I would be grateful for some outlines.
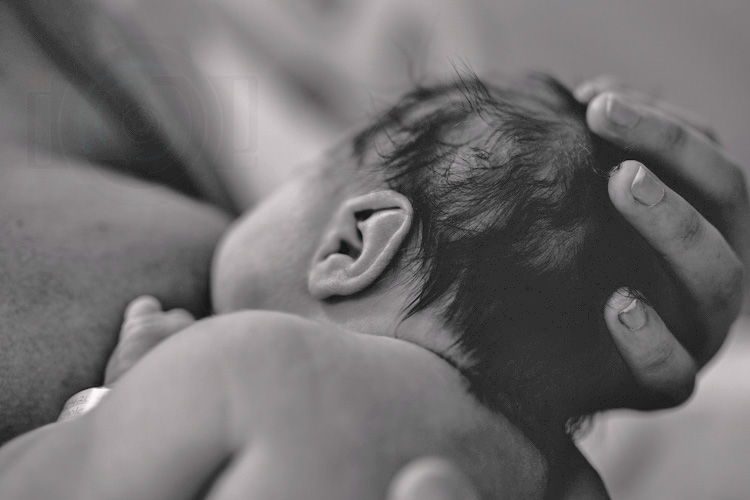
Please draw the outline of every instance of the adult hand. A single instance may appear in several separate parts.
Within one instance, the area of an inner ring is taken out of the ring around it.
[[[707,211],[701,214],[646,167],[636,162],[625,162],[610,179],[609,191],[612,202],[625,219],[660,253],[677,278],[682,282],[692,300],[700,323],[696,333],[702,337],[702,352],[690,352],[678,341],[655,311],[641,302],[620,294],[613,295],[605,314],[611,334],[638,382],[645,389],[665,398],[654,400],[657,405],[668,405],[684,401],[692,393],[696,372],[710,360],[722,345],[742,303],[743,281],[743,262],[747,262],[750,248],[750,210],[743,171],[722,150],[713,131],[690,113],[629,88],[614,78],[604,76],[585,83],[575,91],[577,99],[588,104],[587,120],[593,132],[632,152],[634,157],[650,159],[661,168],[659,173],[679,181]]]
[[[701,207],[709,209],[704,215],[699,212],[644,165],[635,161],[624,162],[609,181],[609,194],[614,205],[623,216],[662,256],[677,278],[682,282],[693,302],[700,324],[696,333],[703,338],[701,352],[688,352],[654,309],[625,293],[617,292],[611,298],[605,312],[606,323],[617,346],[636,379],[645,391],[653,394],[653,407],[674,406],[692,395],[697,371],[711,359],[722,345],[742,303],[743,283],[743,264],[750,258],[750,210],[743,172],[720,147],[715,132],[691,113],[633,90],[612,77],[599,77],[578,87],[574,93],[580,101],[588,104],[587,121],[593,132],[633,153],[634,158],[650,159],[661,168],[660,172],[688,187]],[[449,464],[433,459],[421,459],[406,466],[394,480],[388,500],[455,499],[478,499],[477,495],[464,476]],[[569,462],[573,471],[564,496],[566,500],[609,499],[600,477],[574,447],[570,449]]]
[[[697,371],[711,359],[722,345],[742,303],[743,285],[743,266],[750,254],[750,211],[744,175],[740,167],[730,160],[720,146],[715,133],[688,112],[633,90],[612,77],[599,77],[578,87],[574,93],[580,101],[588,104],[587,121],[592,131],[640,157],[653,159],[662,168],[661,172],[681,182],[693,192],[702,206],[711,209],[705,214],[700,213],[645,166],[635,161],[626,161],[610,178],[609,193],[613,204],[622,215],[662,256],[675,275],[687,289],[700,320],[697,334],[703,336],[701,352],[689,352],[673,334],[655,310],[625,293],[617,292],[611,298],[605,311],[605,319],[616,345],[642,388],[654,395],[654,406],[672,406],[684,401],[692,394]],[[567,500],[606,499],[608,495],[598,475],[574,447],[570,452],[570,461],[575,463],[565,496]]]

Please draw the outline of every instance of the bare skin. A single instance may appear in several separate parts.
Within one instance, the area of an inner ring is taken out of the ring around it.
[[[633,312],[632,298],[616,294],[605,314],[612,333],[625,359],[644,388],[666,395],[672,401],[683,399],[690,393],[696,370],[712,355],[711,349],[720,342],[738,307],[740,292],[737,281],[741,269],[739,260],[732,249],[718,232],[677,194],[656,180],[654,185],[657,193],[663,191],[654,204],[645,205],[635,196],[641,194],[632,187],[642,165],[635,162],[629,162],[623,165],[611,181],[610,192],[616,207],[660,249],[665,256],[694,288],[699,301],[715,319],[708,333],[710,337],[720,339],[705,353],[691,354],[682,347],[653,310],[640,304],[643,315],[636,326],[627,326],[621,315],[624,311]],[[141,298],[133,303],[127,312],[121,343],[110,362],[107,378],[113,380],[128,368],[140,352],[146,351],[191,320],[183,311],[163,312],[153,298]],[[254,487],[277,489],[272,478],[263,483],[251,480],[259,469],[257,458],[251,454],[238,460],[244,465],[227,468],[213,491],[232,499]],[[606,492],[595,473],[581,459],[579,475],[571,480],[567,498],[606,498]],[[443,371],[421,357],[403,358],[395,350],[386,357],[397,361],[397,365],[407,362],[419,368],[405,377],[411,379],[422,372],[434,377]],[[703,236],[685,249],[685,222],[696,217],[699,224],[706,225],[698,232]],[[383,346],[364,338],[343,334],[347,341],[368,343],[359,347],[376,354]],[[606,113],[606,109],[593,106],[590,116],[601,128],[606,126],[597,112]],[[467,471],[474,469],[449,451],[441,452]],[[359,359],[358,348],[345,356],[356,363],[359,369],[366,365],[365,359]],[[717,281],[699,281],[695,271],[699,273],[711,273]],[[306,418],[304,422],[284,422],[304,428],[312,424]],[[446,465],[438,475],[456,473],[456,469]],[[418,391],[419,398],[431,394],[426,385]],[[396,405],[394,412],[404,421],[401,411],[405,406]],[[220,328],[211,336],[216,342],[225,329]],[[418,449],[414,458],[421,453],[434,454],[436,450]],[[325,329],[318,338],[331,338],[331,330]],[[382,490],[388,482],[383,480],[371,491]],[[741,196],[735,206],[740,213],[744,208]],[[280,463],[273,465],[272,470],[284,470],[285,464]],[[330,442],[319,442],[320,449],[330,449]],[[459,399],[460,389],[454,394],[445,393],[446,397]],[[317,329],[313,323],[303,327],[306,332]],[[404,366],[392,366],[392,373],[400,373]],[[333,383],[337,391],[348,392],[345,387]],[[367,378],[380,380],[377,370]],[[702,252],[710,252],[716,257],[708,260]],[[471,477],[475,484],[484,484],[481,478]],[[742,250],[741,242],[733,241],[738,251]],[[320,355],[327,356],[330,352],[326,346]],[[727,283],[725,287],[712,286],[716,282]],[[305,366],[303,362],[296,360],[293,366]],[[461,480],[455,478],[447,484],[458,484]],[[393,464],[379,463],[381,467],[390,468]],[[381,446],[388,436],[379,436]],[[300,412],[308,416],[309,408]],[[325,495],[334,495],[333,491],[325,491]],[[712,309],[717,303],[725,306]],[[381,405],[394,402],[382,400]],[[336,456],[337,451],[333,450],[330,456]],[[334,365],[341,360],[330,360]],[[361,432],[367,437],[372,432]],[[308,381],[314,377],[301,377]],[[387,380],[381,379],[387,387]]]
[[[633,196],[618,198],[614,195],[616,206],[627,216],[627,210],[631,210],[629,219],[637,229],[647,232],[643,235],[651,241],[662,237],[661,245],[666,258],[683,272],[688,285],[693,287],[697,300],[704,305],[708,317],[704,334],[712,338],[719,338],[705,353],[689,353],[681,348],[652,310],[646,309],[646,323],[636,330],[641,332],[654,333],[653,337],[645,335],[633,340],[629,334],[622,329],[621,323],[610,322],[610,326],[625,357],[646,388],[652,388],[659,392],[667,392],[685,395],[684,389],[692,380],[696,367],[705,363],[721,340],[736,311],[735,298],[738,292],[737,275],[741,273],[741,268],[731,247],[727,245],[721,234],[710,230],[696,232],[691,230],[690,234],[699,234],[700,238],[691,239],[691,248],[703,250],[716,258],[705,260],[706,264],[695,269],[687,264],[694,263],[702,254],[698,252],[685,252],[684,244],[686,233],[678,231],[680,227],[685,227],[685,221],[697,221],[698,227],[704,227],[705,219],[697,218],[692,208],[677,197],[668,196],[651,212],[633,203]],[[691,133],[687,135],[677,135],[679,140],[669,139],[669,134],[660,144],[648,143],[642,144],[643,148],[660,151],[677,169],[685,165],[694,170],[711,167],[717,162],[731,166],[726,171],[731,175],[738,170],[712,145],[710,150],[704,143],[696,144]],[[739,193],[730,197],[730,202],[718,221],[713,221],[716,225],[725,228],[726,233],[738,253],[742,254],[742,240],[735,235],[743,233],[740,229],[745,220],[741,217],[747,206],[746,197]],[[32,457],[37,453],[54,458],[54,451],[64,451],[58,446],[65,445],[65,438],[28,438],[15,442],[38,443],[38,447],[32,446],[28,450],[29,463],[36,465],[40,463]],[[613,179],[614,194],[626,192],[634,177],[621,177],[627,175],[635,176],[632,169],[623,168]],[[607,129],[610,134],[620,137],[622,141],[633,140],[633,131],[611,131],[606,124],[597,123],[592,118],[592,128],[596,131]],[[16,487],[20,484],[18,480],[30,475],[14,467],[11,474],[3,476],[3,486]],[[683,122],[672,117],[659,115],[657,122],[642,119],[638,125],[653,123],[678,123],[678,127],[686,127]],[[16,444],[3,449],[3,459],[11,454],[18,458],[15,452],[22,452],[23,446]],[[62,436],[69,434],[79,439],[86,434],[81,430],[62,433],[47,431],[48,427],[41,436],[56,434]],[[647,228],[658,220],[662,221],[661,228],[665,230],[657,235],[648,233]],[[144,375],[144,386],[138,386],[139,390],[151,386],[155,380]],[[689,151],[701,153],[686,155],[682,148],[687,144],[697,148]],[[89,421],[99,421],[99,425],[108,426],[109,419],[97,419],[92,416]],[[708,276],[719,276],[716,280],[708,281],[708,286],[702,284]],[[179,380],[173,380],[170,390],[179,389]],[[88,430],[82,425],[71,424],[67,428]],[[178,366],[158,364],[177,371],[185,366]],[[133,405],[122,403],[118,410],[125,410]],[[592,104],[592,116],[596,116],[597,108]],[[715,182],[708,179],[700,179],[696,182]],[[242,367],[228,365],[239,370],[246,365],[241,363]],[[662,213],[662,207],[673,208]],[[163,376],[162,369],[153,368]],[[717,311],[715,304],[723,305]],[[619,320],[616,314],[610,318]],[[157,351],[146,359],[156,356]],[[190,382],[201,384],[195,379]],[[653,352],[659,353],[654,359]],[[123,380],[123,387],[128,377]],[[616,183],[619,178],[622,184]],[[281,325],[276,326],[283,331]],[[132,372],[138,374],[138,369]]]
[[[697,191],[705,204],[719,208],[706,218],[686,201],[657,179],[654,184],[666,194],[651,206],[637,202],[632,187],[639,165],[633,162],[617,171],[610,180],[609,193],[614,205],[637,230],[662,253],[694,297],[694,304],[705,316],[696,333],[704,338],[705,352],[689,352],[652,307],[640,303],[635,310],[643,313],[635,327],[624,322],[622,312],[632,304],[632,298],[614,293],[605,312],[606,322],[621,354],[648,396],[644,401],[643,408],[669,407],[685,401],[693,392],[696,374],[711,358],[722,343],[741,306],[746,286],[743,279],[750,249],[750,210],[745,176],[741,167],[734,162],[721,147],[713,130],[690,112],[648,96],[609,75],[603,75],[580,84],[575,93],[580,102],[589,103],[587,119],[592,131],[638,154],[658,158],[663,169]],[[579,454],[573,453],[581,465],[578,475],[570,479],[569,498],[606,498],[606,493],[596,473]],[[627,102],[632,113],[627,127],[613,121],[611,99]]]
[[[246,498],[385,498],[392,475],[408,461],[423,455],[445,456],[467,473],[485,495],[511,492],[513,498],[540,498],[540,458],[513,427],[489,414],[466,395],[462,379],[448,364],[417,346],[393,339],[349,334],[296,317],[277,313],[247,312],[215,317],[199,322],[155,348],[116,384],[116,388],[98,408],[77,420],[45,427],[6,446],[2,460],[1,498],[190,498],[202,491],[207,481],[214,481],[205,498],[219,500]],[[23,473],[31,465],[46,472],[39,477]]]
[[[644,365],[635,360],[641,356],[630,350],[635,349],[641,352],[655,348],[664,363],[651,361],[653,368],[639,375],[644,386],[655,387],[664,393],[689,395],[684,382],[711,359],[721,345],[743,302],[744,268],[750,260],[750,210],[745,176],[741,167],[732,160],[716,140],[712,130],[689,112],[651,98],[608,76],[602,76],[582,85],[577,92],[579,99],[589,103],[588,122],[594,132],[633,151],[634,155],[658,158],[661,171],[653,171],[656,187],[664,190],[664,195],[653,207],[638,202],[631,189],[639,165],[629,162],[611,178],[609,193],[614,205],[623,215],[663,256],[690,292],[703,320],[699,332],[705,340],[702,352],[689,353],[675,341],[665,341],[667,328],[652,309],[646,307],[649,335],[632,345],[615,326],[614,317],[608,314],[610,328],[623,354],[636,373],[641,371]],[[702,214],[656,177],[663,173],[677,179],[694,192],[693,196],[704,206],[712,208],[710,213]],[[616,125],[610,117],[612,101],[622,102],[633,112],[631,126]],[[673,375],[660,374],[662,369],[677,370]],[[652,336],[660,340],[651,343]]]
[[[7,146],[1,148],[3,159],[0,165],[0,223],[4,229],[0,245],[0,275],[4,284],[0,297],[0,443],[57,418],[62,403],[73,393],[101,382],[104,365],[116,342],[122,310],[134,294],[149,293],[161,296],[167,306],[187,308],[198,316],[209,311],[209,264],[214,248],[228,220],[216,210],[163,188],[97,169],[85,163],[54,159],[48,169],[26,167],[26,150]],[[127,201],[120,200],[124,188]]]
[[[229,220],[220,210],[161,186],[108,170],[100,164],[101,160],[129,155],[115,134],[113,124],[97,114],[97,108],[85,101],[85,92],[75,88],[40,51],[8,3],[0,5],[0,207],[0,275],[3,285],[0,295],[0,443],[55,420],[64,401],[73,393],[101,382],[104,366],[116,342],[123,309],[134,296],[144,293],[157,294],[168,307],[182,307],[199,316],[210,312],[209,271],[212,253]],[[81,129],[100,131],[96,141],[83,142],[80,135]]]

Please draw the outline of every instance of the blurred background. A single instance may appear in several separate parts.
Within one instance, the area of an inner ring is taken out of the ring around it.
[[[245,208],[290,176],[316,155],[389,104],[413,84],[455,74],[455,70],[470,68],[482,75],[533,70],[548,71],[570,86],[602,73],[616,74],[636,87],[702,115],[716,130],[729,153],[744,167],[750,167],[750,8],[748,0],[565,0],[200,0],[95,0],[99,14],[83,24],[71,2],[36,2],[61,30],[62,36],[85,37],[77,49],[84,67],[92,60],[104,61],[117,77],[129,83],[137,99],[150,103],[155,122],[172,139],[211,157],[236,207]],[[750,326],[741,319],[721,354],[701,378],[698,393],[685,408],[645,416],[630,412],[618,412],[599,418],[580,445],[601,471],[614,499],[750,499],[750,362]],[[24,28],[9,21],[9,10],[0,4],[0,71],[15,68],[5,84],[45,90],[56,77],[53,71],[40,80],[34,56],[21,50]],[[110,146],[118,141],[87,103],[86,90],[65,88],[57,115],[62,124],[66,113],[98,130],[97,140]],[[82,144],[78,132],[58,129],[55,143],[68,152],[96,158],[97,144]],[[29,100],[0,100],[0,111],[9,117]],[[26,124],[5,120],[3,130],[16,127],[18,135],[34,132]],[[157,67],[170,78],[158,84],[146,78]],[[89,73],[99,75],[96,64]]]
[[[750,60],[750,2],[743,0],[696,1],[548,0],[290,0],[262,1],[228,0],[189,1],[161,0],[148,2],[110,0],[111,8],[135,17],[150,40],[187,55],[209,75],[249,75],[257,79],[257,144],[254,154],[231,163],[250,169],[246,163],[271,162],[280,176],[351,127],[393,101],[415,81],[453,74],[454,68],[468,66],[483,75],[532,69],[549,72],[571,85],[601,73],[616,74],[640,88],[695,111],[714,124],[727,148],[743,165],[750,165]],[[294,145],[285,143],[294,134]]]
[[[171,118],[198,130],[201,144],[218,156],[217,164],[237,177],[232,194],[244,207],[284,178],[299,164],[389,104],[414,83],[453,74],[456,68],[470,68],[485,76],[498,72],[511,73],[531,69],[549,72],[571,86],[601,73],[616,74],[639,88],[694,111],[715,126],[728,151],[743,165],[750,165],[750,65],[747,58],[750,51],[750,3],[746,0],[664,0],[656,1],[590,0],[321,0],[64,0],[57,2],[27,0],[14,3],[31,6],[65,42],[83,37],[76,49],[80,61],[102,57],[125,80],[134,80],[137,97],[143,101],[151,93],[178,95]],[[13,65],[18,87],[40,86],[40,76],[33,63],[34,54],[18,53],[16,39],[23,38],[23,27],[3,26],[3,11],[9,11],[0,4],[1,60]],[[173,76],[172,81],[147,84],[137,79],[157,67]],[[101,84],[101,68],[92,67],[90,77]],[[82,116],[85,106],[79,103],[65,108]],[[150,103],[164,120],[163,103]],[[69,90],[63,104],[77,101]],[[0,111],[15,104],[0,101]],[[73,149],[77,138],[63,139]],[[94,4],[98,9],[70,7]],[[155,52],[158,62],[143,55]],[[84,26],[81,17],[93,19]]]

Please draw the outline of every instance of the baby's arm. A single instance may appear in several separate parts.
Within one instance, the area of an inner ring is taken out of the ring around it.
[[[291,447],[292,456],[304,442],[290,439],[287,431],[304,420],[321,421],[310,412],[310,394],[320,389],[317,374],[338,351],[327,349],[332,338],[299,319],[277,313],[245,312],[213,317],[199,322],[158,345],[121,378],[109,396],[91,412],[69,422],[52,424],[25,435],[0,448],[0,497],[4,500],[54,500],[73,497],[77,500],[128,499],[170,500],[188,498],[234,499],[251,497],[254,485],[251,480],[261,472],[287,471],[274,487],[281,485],[295,491],[311,491],[311,499],[328,485],[313,482],[282,460],[290,455],[270,453],[281,450],[277,445]],[[397,478],[400,487],[392,490],[390,498],[400,500],[427,498],[472,498],[453,487],[456,479],[441,468],[437,474],[429,467],[417,474]],[[334,445],[314,442],[322,457]],[[219,477],[225,486],[231,483],[239,489],[214,488]],[[256,457],[255,465],[245,460],[239,475],[238,459]],[[316,403],[311,410],[325,413],[331,409]]]
[[[173,338],[162,347],[156,349],[118,382],[118,387],[93,411],[75,420],[49,425],[19,438],[0,449],[0,498],[5,500],[74,498],[82,500],[147,498],[151,500],[183,498],[192,498],[232,452],[226,422],[228,403],[227,399],[225,366],[222,360],[224,345],[213,335],[211,324],[198,324],[183,335]]]
[[[306,410],[314,378],[309,375],[317,369],[325,346],[307,322],[287,315],[267,312],[244,312],[213,317],[197,322],[180,334],[170,337],[148,353],[118,381],[115,389],[92,411],[74,420],[50,425],[20,437],[0,449],[0,499],[10,500],[74,498],[78,500],[127,499],[169,500],[198,497],[226,465],[231,471],[234,458],[247,456],[251,446],[263,441],[260,423],[283,429],[289,429]],[[306,481],[305,477],[285,477],[282,481]]]
[[[114,382],[130,369],[147,353],[168,337],[195,323],[194,317],[184,309],[174,309],[167,312],[162,311],[161,305],[156,298],[149,296],[140,296],[132,301],[125,310],[123,324],[120,331],[117,345],[110,357],[105,372],[104,387],[92,388],[80,392],[69,398],[59,416],[57,421],[65,421],[78,417],[94,408],[108,393]]]

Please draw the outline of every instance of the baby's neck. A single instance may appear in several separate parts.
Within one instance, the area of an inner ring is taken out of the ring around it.
[[[519,413],[518,408],[509,406],[501,407],[492,404],[481,394],[475,392],[476,399],[488,410],[495,415],[498,422],[511,422],[531,441],[544,458],[548,465],[547,498],[559,498],[566,485],[570,471],[568,465],[571,453],[576,451],[575,445],[567,432],[568,415],[574,410],[565,401],[565,397],[559,400],[547,411],[524,414]],[[397,338],[419,346],[443,359],[464,376],[468,388],[473,388],[470,379],[471,359],[455,347],[455,341],[446,329],[436,328],[431,333],[428,329],[433,322],[424,320],[411,323],[405,322],[405,326],[398,330]],[[409,330],[407,326],[414,326],[414,330]]]
[[[528,346],[518,345],[506,345],[499,354],[498,366],[509,367],[502,374],[476,374],[480,383],[472,384],[474,360],[459,347],[457,335],[445,326],[444,322],[435,311],[425,310],[404,318],[401,310],[403,302],[383,300],[369,308],[355,303],[333,305],[319,320],[331,323],[351,333],[395,338],[419,347],[439,357],[465,377],[467,388],[475,389],[473,393],[486,409],[497,415],[498,420],[509,420],[525,434],[543,454],[550,464],[561,463],[572,445],[571,440],[566,433],[566,424],[569,416],[578,414],[579,400],[557,387],[545,387],[551,378],[539,373],[527,373],[525,381],[515,380],[520,377],[512,369],[520,359],[529,360]],[[515,399],[502,397],[510,394],[510,389],[522,394],[523,404],[517,404]],[[535,353],[543,357],[546,346],[537,346],[540,351]]]
[[[390,292],[371,297],[323,305],[320,310],[306,316],[310,319],[337,326],[353,333],[395,338],[416,345],[433,353],[461,370],[468,369],[471,365],[471,361],[467,355],[458,348],[457,335],[446,326],[436,310],[430,309],[420,311],[405,317],[404,304],[409,304],[409,295],[392,290]]]

